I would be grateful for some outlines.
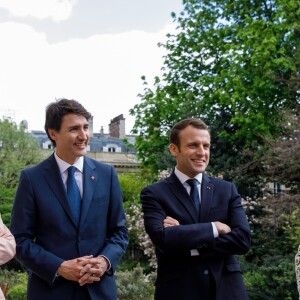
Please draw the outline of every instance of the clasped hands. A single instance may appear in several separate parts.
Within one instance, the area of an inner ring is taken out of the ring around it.
[[[94,257],[92,255],[88,256],[85,256],[70,260],[64,261],[60,266],[57,273],[58,275],[63,277],[66,279],[78,282],[80,286],[96,282],[99,282],[101,278],[107,270],[109,266],[109,264],[106,258],[102,256]]]

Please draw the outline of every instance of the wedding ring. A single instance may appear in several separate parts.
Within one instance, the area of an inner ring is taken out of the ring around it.
[[[95,277],[97,275],[93,274],[92,273],[92,277]]]

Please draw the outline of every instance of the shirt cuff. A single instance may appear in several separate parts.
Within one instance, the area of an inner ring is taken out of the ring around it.
[[[197,249],[192,249],[190,250],[191,256],[199,256],[199,253]]]
[[[105,256],[104,255],[100,255],[98,256],[103,257],[107,260],[108,264],[108,267],[106,271],[107,274],[111,275],[112,273],[111,267],[111,263],[109,259]]]
[[[215,238],[219,237],[219,234],[215,224],[213,222],[211,223],[212,225],[214,238]]]

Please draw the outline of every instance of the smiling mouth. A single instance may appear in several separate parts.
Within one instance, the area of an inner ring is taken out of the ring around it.
[[[196,159],[192,159],[193,162],[200,163],[205,163],[205,160]]]
[[[75,146],[80,147],[86,147],[87,144],[85,143],[75,143]]]

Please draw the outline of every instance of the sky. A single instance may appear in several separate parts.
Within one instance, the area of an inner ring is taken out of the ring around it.
[[[99,132],[103,125],[104,133],[108,133],[108,125],[113,118],[122,114],[126,120],[126,133],[129,135],[134,123],[134,117],[129,115],[129,110],[141,101],[137,94],[143,93],[144,87],[141,77],[145,75],[151,88],[154,77],[161,74],[165,50],[156,44],[167,41],[166,34],[174,32],[176,26],[171,16],[172,11],[178,15],[183,8],[182,0],[41,0],[0,0],[0,118],[10,118],[18,124],[23,120],[28,121],[28,130],[44,130],[45,109],[48,104],[61,98],[78,100],[93,115],[94,125],[94,132]]]

